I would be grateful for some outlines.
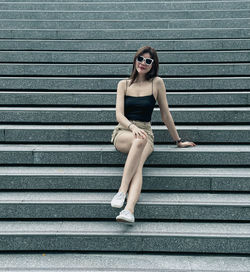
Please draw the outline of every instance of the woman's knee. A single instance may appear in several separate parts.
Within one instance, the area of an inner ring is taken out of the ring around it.
[[[132,133],[128,133],[126,132],[122,134],[117,136],[116,137],[114,141],[114,145],[117,150],[124,153],[128,153],[132,144],[133,141],[133,137]]]
[[[134,145],[138,148],[144,148],[146,146],[148,139],[147,141],[147,137],[143,138],[145,139],[141,138],[135,138],[133,142],[133,146]]]

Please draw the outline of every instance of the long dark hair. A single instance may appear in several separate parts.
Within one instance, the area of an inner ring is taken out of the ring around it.
[[[158,76],[159,64],[158,56],[156,50],[153,48],[149,46],[146,46],[139,48],[134,57],[133,64],[132,72],[130,76],[131,81],[130,86],[135,81],[138,75],[138,73],[136,69],[136,60],[139,55],[142,55],[146,53],[149,53],[152,59],[154,59],[151,70],[145,75],[147,81],[148,80],[149,80],[157,76]]]

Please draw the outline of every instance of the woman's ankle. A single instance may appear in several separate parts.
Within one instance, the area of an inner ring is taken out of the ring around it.
[[[128,210],[133,214],[134,214],[134,209],[126,206],[125,207],[125,208],[123,209]]]

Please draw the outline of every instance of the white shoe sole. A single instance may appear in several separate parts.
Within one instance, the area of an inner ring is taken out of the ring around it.
[[[122,217],[117,217],[116,220],[117,221],[123,223],[132,224],[135,222],[133,221],[128,221],[126,218]]]
[[[110,205],[114,208],[122,208],[124,204],[124,202],[122,205],[118,205],[110,203],[112,204]]]

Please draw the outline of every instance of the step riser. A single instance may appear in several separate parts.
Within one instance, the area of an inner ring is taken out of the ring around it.
[[[96,90],[105,91],[116,91],[117,85],[120,80],[125,78],[85,78],[77,77],[73,78],[61,77],[56,78],[44,77],[30,78],[0,77],[0,90],[46,90],[51,91],[55,90],[62,91],[85,91]],[[190,91],[199,90],[197,91],[206,90],[210,91],[213,90],[249,90],[250,82],[250,77],[229,77],[227,78],[172,78],[164,79],[165,83],[167,87],[168,91]]]
[[[8,29],[4,30],[0,30],[0,39],[41,39],[48,40],[52,39],[59,40],[64,39],[68,40],[75,39],[84,39],[82,40],[94,39],[113,40],[115,36],[117,40],[126,40],[128,39],[133,40],[136,36],[137,40],[150,39],[166,39],[170,40],[181,39],[248,39],[250,34],[250,30],[248,28],[228,29],[216,29],[210,28],[205,31],[202,29],[187,29],[179,30],[181,29],[161,30],[149,30],[146,28],[142,28],[148,30],[146,32],[144,31],[131,29],[122,30],[114,30],[106,29],[105,31],[100,29],[96,30],[35,30],[31,29],[21,30],[10,30]]]
[[[117,21],[105,21],[100,20],[92,21],[60,21],[62,22],[54,21],[16,21],[18,20],[2,21],[0,19],[0,28],[3,29],[68,29],[108,29],[139,29],[143,28],[152,29],[160,29],[164,28],[171,29],[207,28],[241,28],[244,26],[245,29],[250,27],[250,19],[241,19],[235,18],[234,20],[230,19],[226,20],[227,19],[221,20],[220,19],[214,20],[188,20],[174,21],[162,20],[159,25],[159,21],[150,19],[150,21],[140,20],[139,22],[137,17],[137,20]]]
[[[94,3],[62,3],[1,3],[1,10],[27,10],[35,10],[54,11],[52,10],[61,11],[122,11],[129,11],[134,10],[147,11],[152,9],[152,2],[143,4],[134,2],[128,3],[101,3],[97,5]],[[235,1],[237,2],[222,1],[214,2],[216,1],[202,2],[191,2],[187,1],[185,2],[164,2],[154,3],[153,9],[162,11],[163,10],[225,10],[250,9],[250,5],[249,1]]]
[[[66,129],[55,130],[37,129],[1,129],[0,127],[0,142],[3,143],[47,143],[73,143],[77,142],[80,143],[110,143],[110,139],[112,134],[113,129],[103,129],[99,130],[89,129],[72,129],[74,130]],[[214,130],[212,134],[210,129],[204,130],[192,130],[177,128],[178,132],[183,139],[192,141],[196,143],[247,143],[250,138],[250,130]],[[155,137],[154,142],[156,143],[173,143],[173,139],[169,134],[166,129],[158,130],[153,128],[153,132]]]
[[[21,164],[28,165],[90,165],[98,165],[102,166],[107,165],[125,165],[126,155],[119,153],[113,148],[108,151],[103,151],[95,150],[97,151],[82,150],[82,152],[79,147],[79,151],[43,151],[33,149],[33,151],[0,151],[1,156],[0,159],[0,164],[3,165],[13,164],[17,165]],[[155,150],[145,163],[145,165],[158,166],[160,165],[165,166],[177,166],[175,165],[184,166],[194,165],[197,166],[210,166],[214,165],[233,166],[239,165],[244,166],[250,166],[249,152],[240,151],[230,152],[217,152],[201,151],[196,153],[186,150],[181,150],[174,145],[173,146],[173,152],[159,151]]]
[[[39,189],[44,190],[82,190],[84,191],[89,190],[96,191],[109,190],[117,191],[120,185],[122,176],[120,175],[99,176],[89,175],[84,176],[72,175],[74,176],[60,175],[54,176],[50,175],[44,176],[40,175],[12,175],[8,174],[4,175],[1,173],[0,180],[1,178],[0,189],[7,190],[35,190]],[[208,177],[200,175],[198,176],[152,176],[154,175],[146,176],[144,173],[143,180],[142,192],[159,190],[160,191],[196,191],[219,192],[227,191],[238,192],[250,192],[250,177],[234,177],[229,176],[213,177],[212,175]]]
[[[50,219],[68,218],[83,219],[114,219],[119,213],[120,209],[112,208],[109,203],[93,204],[94,203],[82,204],[68,204],[64,203],[46,204],[40,204],[38,199],[38,203],[33,204],[31,203],[20,203],[16,204],[12,203],[0,203],[0,219],[7,219],[23,218],[28,219],[35,218],[39,219],[43,218]],[[136,219],[149,220],[216,220],[249,221],[250,215],[250,205],[229,206],[203,205],[188,205],[183,204],[177,205],[174,204],[170,205],[158,204],[160,205],[140,204],[137,202],[135,214]]]
[[[1,40],[0,46],[0,50],[60,50],[65,50],[82,51],[83,49],[87,51],[98,51],[102,52],[114,50],[121,51],[121,47],[125,51],[133,51],[134,55],[138,49],[148,43],[151,47],[157,48],[158,51],[162,50],[166,51],[167,50],[173,51],[182,50],[234,50],[250,50],[250,39],[240,40],[228,39],[230,40],[224,40],[219,38],[214,40],[198,40],[177,40],[169,41],[167,36],[166,39],[161,41],[152,40],[145,40],[141,41],[135,40],[127,40],[126,42],[119,40],[93,40],[84,40],[86,41],[78,40],[66,40],[62,43],[61,41],[51,40],[36,41],[31,39],[27,41],[13,40],[5,39],[7,40]]]
[[[68,51],[60,52],[41,52],[31,51],[27,52],[23,51],[0,51],[0,58],[2,62],[12,63],[10,62],[19,63],[31,62],[38,63],[106,63],[126,63],[130,64],[133,59],[134,53],[132,52],[128,53],[124,52],[105,52],[105,54],[101,53],[92,52],[91,54],[82,52],[81,53],[75,52],[66,52]],[[250,55],[247,51],[243,52],[237,51],[230,52],[223,51],[225,52],[213,52],[206,51],[202,52],[187,52],[189,53],[181,52],[158,52],[158,56],[160,61],[160,67],[165,66],[161,63],[196,63],[209,63],[218,62],[222,63],[227,62],[250,62]]]
[[[15,11],[8,10],[4,11],[0,11],[0,19],[14,19],[51,20],[112,20],[131,20],[135,19],[135,12],[131,11],[111,11],[107,12],[103,11],[99,12],[89,11],[73,11],[69,12],[61,11],[62,12],[52,11],[49,12],[45,11]],[[175,19],[206,19],[229,18],[249,18],[249,10],[240,10],[200,10],[178,11],[174,10],[170,11],[145,11],[141,13],[136,12],[136,19],[141,20],[145,20],[145,17],[152,20]]]
[[[249,254],[250,250],[249,245],[250,241],[250,237],[192,237],[175,235],[167,236],[169,235],[156,236],[130,235],[114,234],[112,233],[110,237],[107,233],[97,236],[93,233],[92,235],[74,234],[44,234],[44,233],[33,235],[19,233],[18,235],[13,234],[9,235],[0,236],[1,243],[0,247],[0,251],[13,250],[19,251],[24,250],[36,251],[41,250],[50,250],[85,251],[104,251],[119,252],[123,251],[128,252],[162,252],[205,253],[222,253],[245,254]]]
[[[106,110],[101,108],[94,110],[87,109],[83,110],[41,110],[43,111],[34,109],[30,110],[16,110],[12,109],[8,110],[0,110],[0,122],[7,123],[22,123],[65,124],[98,124],[101,122],[102,124],[109,123],[117,124],[115,116],[115,109]],[[227,110],[223,110],[203,110],[186,110],[180,111],[177,109],[169,109],[176,125],[180,123],[185,124],[192,123],[201,124],[211,123],[210,124],[222,123],[233,124],[238,123],[249,124],[250,116],[250,112],[248,108],[240,110]],[[158,123],[162,125],[163,123],[161,118],[159,109],[155,109],[152,115],[152,123],[154,124]]]
[[[19,105],[24,105],[31,106],[35,105],[75,106],[98,106],[102,105],[115,107],[116,92],[110,93],[104,92],[100,93],[94,92],[75,93],[65,92],[42,92],[44,93],[36,92],[4,92],[0,92],[0,105],[6,105],[10,106]],[[169,106],[182,105],[182,106],[191,105],[197,105],[201,106],[216,105],[222,106],[223,105],[239,105],[246,106],[250,105],[250,92],[223,92],[225,93],[217,92],[206,92],[172,93],[167,90],[167,100]]]
[[[60,65],[56,64],[52,65],[24,64],[0,64],[0,76],[86,76],[123,76],[125,77],[131,73],[133,67],[132,65],[116,64],[88,64],[84,65],[78,64],[77,65],[71,64],[62,64]],[[169,65],[161,64],[160,67],[159,76],[163,77],[167,75],[168,76],[178,76],[182,77],[187,76],[238,76],[249,76],[250,64],[227,64],[223,65],[215,64],[204,65],[194,64],[177,65],[173,64]]]

